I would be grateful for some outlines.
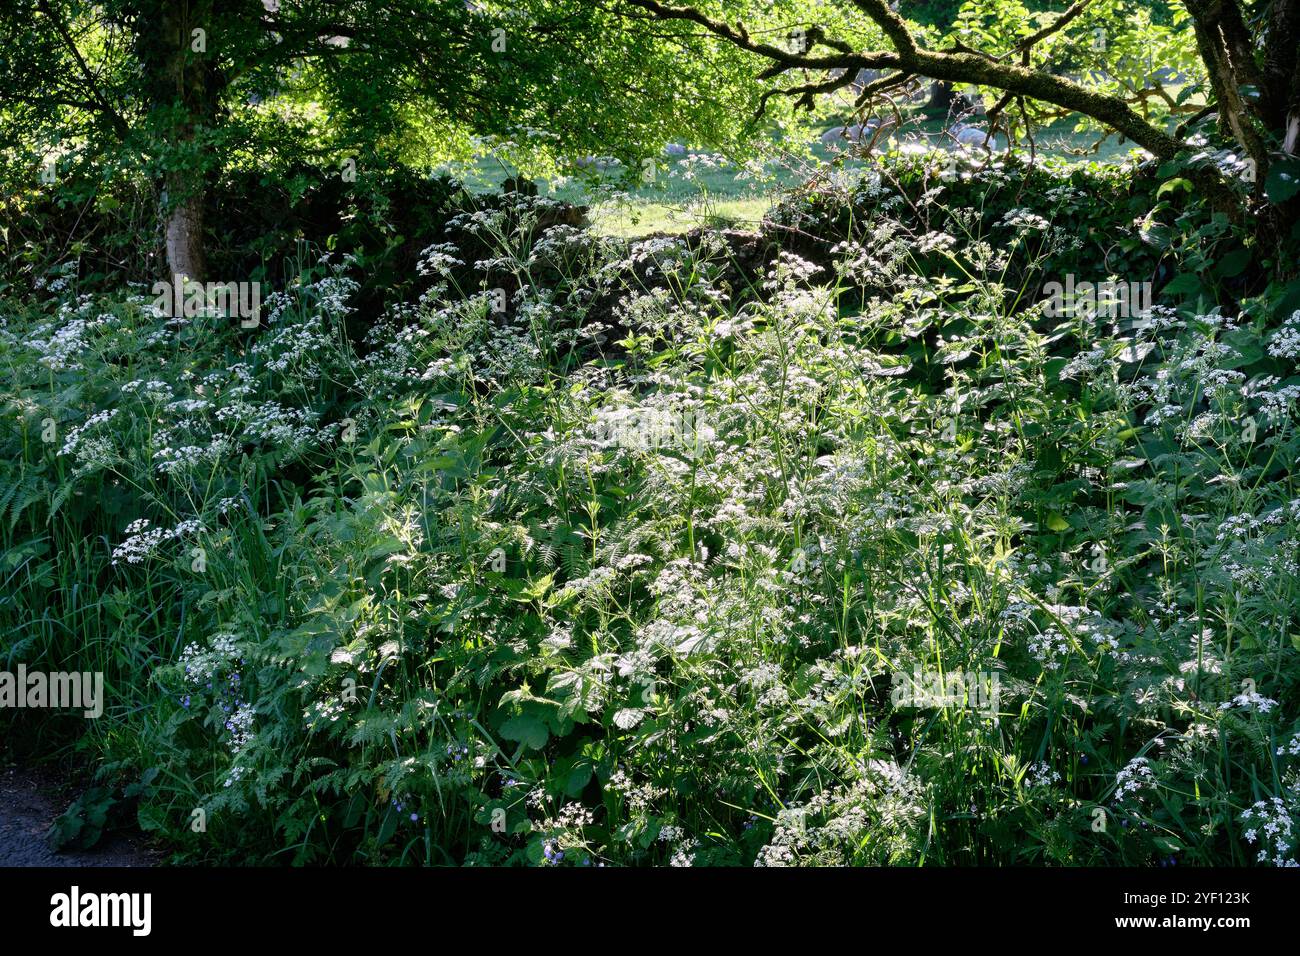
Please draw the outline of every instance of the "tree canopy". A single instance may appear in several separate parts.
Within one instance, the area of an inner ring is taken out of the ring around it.
[[[0,18],[0,83],[11,92],[0,116],[26,167],[34,171],[50,151],[59,153],[65,166],[85,161],[98,170],[132,170],[159,184],[173,270],[196,276],[203,271],[200,242],[203,189],[216,173],[233,164],[309,158],[324,166],[361,168],[403,162],[419,165],[472,154],[475,136],[493,136],[510,141],[515,154],[545,164],[560,140],[567,149],[633,154],[685,133],[703,140],[732,141],[742,110],[722,96],[698,96],[699,89],[725,89],[741,97],[746,68],[738,51],[703,46],[677,29],[659,30],[606,6],[573,0],[466,3],[455,0],[325,3],[318,0],[200,0],[182,5],[158,0],[20,0]]]
[[[857,100],[864,113],[888,108],[892,97],[923,80],[966,86],[985,98],[989,123],[1024,142],[1043,124],[1070,117],[1100,133],[1118,132],[1214,197],[1217,206],[1243,221],[1253,212],[1266,241],[1295,228],[1300,162],[1300,0],[1079,0],[1068,4],[999,0],[960,3],[796,0],[525,0],[518,2],[443,0],[196,0],[182,5],[159,0],[15,0],[0,19],[0,82],[9,92],[0,113],[20,163],[31,170],[53,154],[64,167],[88,162],[99,176],[138,173],[157,187],[160,229],[171,271],[201,275],[204,189],[229,166],[309,159],[320,168],[420,165],[472,155],[482,136],[508,145],[512,159],[541,169],[567,155],[601,152],[636,161],[678,138],[741,152],[767,124],[786,129],[796,109],[849,86],[865,69],[876,72]]]
[[[1167,162],[1206,143],[1197,122],[1212,118],[1219,136],[1241,150],[1256,206],[1267,207],[1266,223],[1277,230],[1295,227],[1295,196],[1300,167],[1295,158],[1300,141],[1300,4],[1293,0],[1208,0],[1139,4],[1124,0],[1077,0],[1061,12],[1033,11],[1021,0],[962,4],[952,30],[940,35],[908,19],[909,4],[877,0],[847,0],[841,3],[804,2],[679,4],[657,0],[627,0],[657,17],[694,24],[727,44],[743,49],[768,64],[761,77],[775,84],[772,92],[810,103],[813,96],[844,88],[864,68],[885,72],[863,91],[860,102],[868,103],[921,77],[979,87],[995,98],[989,118],[1028,133],[1038,121],[1069,114],[1122,134]],[[1224,192],[1221,179],[1202,164],[1192,172],[1203,188]],[[796,22],[794,44],[772,43],[772,24]],[[1183,81],[1176,96],[1167,90],[1171,76]]]

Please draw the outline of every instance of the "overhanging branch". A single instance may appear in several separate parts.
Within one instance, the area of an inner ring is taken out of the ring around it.
[[[889,68],[942,81],[988,86],[1011,94],[1045,102],[1088,116],[1117,131],[1163,160],[1172,157],[1183,147],[1180,141],[1144,119],[1121,98],[1092,91],[1067,79],[1022,65],[1003,63],[973,51],[941,52],[926,50],[916,43],[904,20],[882,0],[852,0],[886,35],[896,50],[828,55],[800,54],[753,40],[742,25],[731,26],[688,6],[669,5],[658,0],[626,0],[630,4],[653,13],[656,17],[695,23],[721,39],[772,61],[774,65],[763,72],[762,77],[771,78],[791,69],[838,69]]]

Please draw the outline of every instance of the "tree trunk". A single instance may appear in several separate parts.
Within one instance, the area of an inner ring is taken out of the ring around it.
[[[205,134],[217,125],[223,81],[208,47],[221,36],[212,0],[192,0],[184,5],[170,0],[150,0],[142,5],[136,39],[138,55],[150,80],[152,105],[151,130],[162,170],[158,179],[160,239],[169,279],[179,274],[195,281],[205,281],[204,228],[204,207],[213,157],[208,153]]]
[[[182,181],[181,176],[168,177],[169,186],[178,189],[176,194],[187,197],[178,202],[170,202],[170,189],[163,191],[160,212],[164,225],[164,249],[169,276],[182,276],[195,281],[203,281],[206,269],[203,235],[203,219],[204,191]]]

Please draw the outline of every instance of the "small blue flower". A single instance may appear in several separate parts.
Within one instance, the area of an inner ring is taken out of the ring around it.
[[[558,865],[564,858],[564,852],[558,849],[558,845],[553,841],[548,841],[543,846],[543,852],[547,862],[553,865]]]

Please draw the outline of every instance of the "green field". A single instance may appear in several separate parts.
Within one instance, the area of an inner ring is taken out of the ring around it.
[[[805,149],[774,144],[758,169],[742,167],[706,150],[697,153],[709,159],[657,157],[654,182],[628,181],[623,166],[601,173],[576,170],[573,175],[539,183],[542,192],[567,202],[590,206],[594,232],[627,238],[658,234],[681,234],[700,227],[751,228],[757,226],[783,193],[801,187],[828,162],[838,158],[846,168],[861,167],[862,159],[822,145],[819,137],[832,127],[852,122],[845,118],[814,126]],[[1135,147],[1113,135],[1100,139],[1096,134],[1075,132],[1071,123],[1059,122],[1035,137],[1035,155],[1064,159],[1071,162],[1113,162],[1125,158]],[[952,148],[952,140],[944,135],[945,122],[918,115],[901,136],[879,143],[877,153],[917,146]],[[506,164],[487,154],[470,167],[456,170],[473,192],[488,193],[498,189],[514,173]],[[1028,156],[1029,143],[1015,147]]]

